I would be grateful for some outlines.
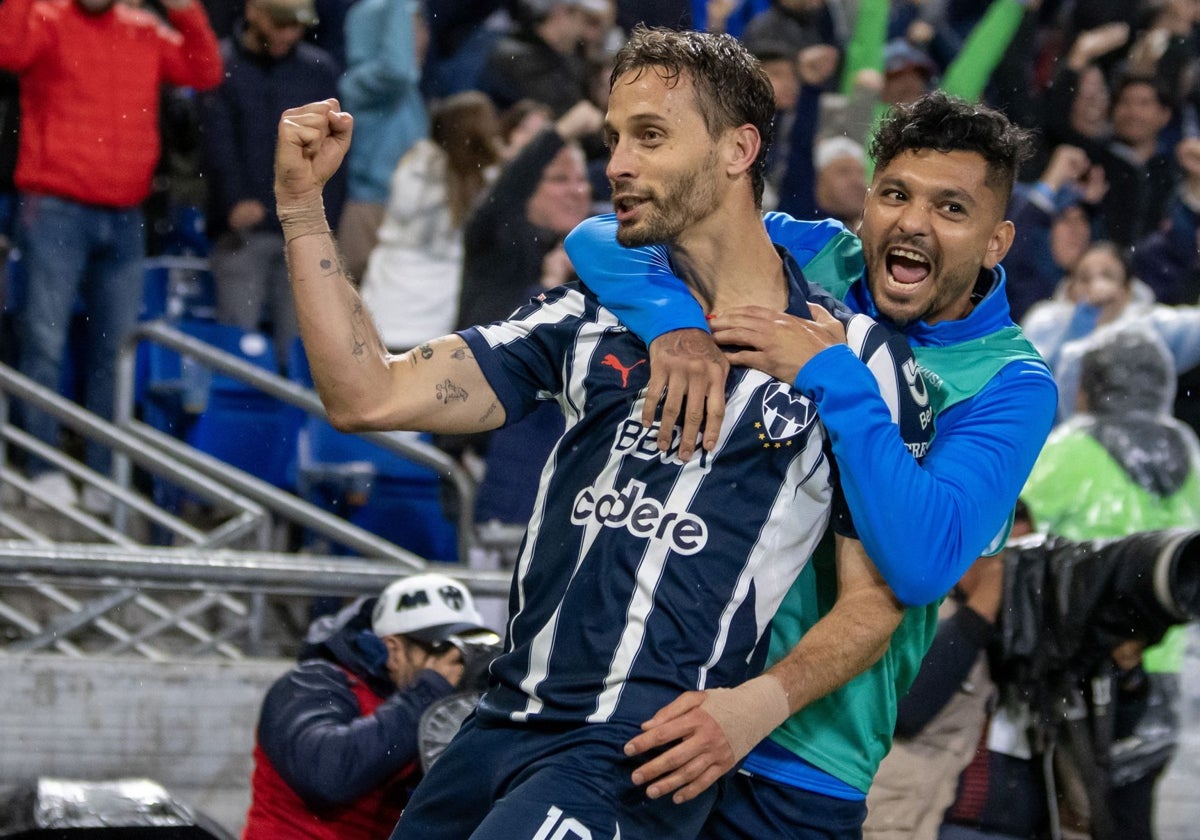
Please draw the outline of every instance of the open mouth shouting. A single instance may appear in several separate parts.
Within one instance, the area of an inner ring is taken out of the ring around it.
[[[889,249],[886,254],[887,281],[890,288],[897,289],[911,289],[915,287],[929,276],[931,271],[931,263],[928,257],[921,253],[910,248],[896,246]]]

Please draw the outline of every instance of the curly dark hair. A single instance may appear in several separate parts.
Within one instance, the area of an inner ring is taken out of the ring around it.
[[[894,106],[877,128],[870,144],[870,152],[877,170],[881,170],[902,152],[929,149],[941,152],[965,151],[979,153],[987,163],[986,183],[1000,194],[1007,203],[1019,168],[1032,155],[1032,133],[1012,123],[1002,112],[949,95],[941,91],[933,91],[908,104]]]
[[[757,129],[762,141],[759,152],[750,171],[755,203],[761,207],[767,151],[772,139],[775,108],[773,88],[760,63],[737,39],[729,35],[646,27],[638,24],[614,58],[609,88],[623,75],[651,69],[672,86],[686,72],[697,92],[697,104],[710,136],[715,138],[722,131],[749,123]]]

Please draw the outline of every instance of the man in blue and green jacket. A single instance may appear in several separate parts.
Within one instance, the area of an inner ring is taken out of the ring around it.
[[[753,307],[714,314],[672,277],[670,250],[663,246],[620,248],[622,220],[660,212],[653,194],[636,190],[636,173],[622,173],[632,184],[614,184],[616,216],[592,218],[569,236],[566,245],[582,280],[652,348],[646,422],[661,422],[660,446],[669,445],[681,415],[680,456],[716,444],[726,362],[757,367],[788,382],[818,404],[856,532],[898,599],[910,608],[882,658],[866,672],[824,697],[788,696],[791,717],[773,721],[731,694],[690,692],[660,711],[626,747],[631,756],[669,745],[633,774],[652,797],[672,794],[680,803],[696,795],[744,758],[735,744],[756,744],[726,789],[702,837],[746,837],[859,837],[866,791],[891,742],[898,699],[910,685],[935,629],[937,603],[978,556],[1002,547],[1016,498],[1052,424],[1057,395],[1049,370],[1010,319],[1001,260],[1012,242],[1013,226],[1002,217],[1028,138],[999,113],[936,92],[893,111],[877,130],[871,147],[876,166],[859,239],[836,222],[801,222],[770,213],[765,220],[773,240],[790,251],[810,281],[823,285],[857,311],[899,328],[908,338],[929,389],[938,428],[931,447],[919,464],[889,428],[878,389],[864,385],[863,366],[842,343],[845,334],[820,311],[811,322]],[[836,596],[837,578],[819,554],[808,566],[774,617],[769,669],[792,685],[819,681],[825,632],[821,622]],[[734,349],[723,358],[713,341]],[[681,416],[684,395],[695,395]],[[648,416],[659,402],[660,418]]]

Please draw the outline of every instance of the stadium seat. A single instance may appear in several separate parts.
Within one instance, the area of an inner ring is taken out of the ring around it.
[[[290,488],[296,435],[303,412],[233,377],[213,371],[198,362],[153,343],[147,347],[147,376],[140,403],[144,422],[182,439],[200,450],[282,488]],[[191,336],[271,372],[278,372],[272,345],[266,335],[208,321],[183,320],[175,326]]]
[[[354,435],[339,432],[323,418],[308,416],[303,422],[297,439],[296,484],[299,495],[363,528],[428,559],[450,561],[457,559],[456,528],[445,516],[440,499],[441,479],[437,472]],[[297,340],[289,356],[289,378],[306,387],[312,387],[311,377],[302,346]],[[429,443],[431,436],[411,433],[413,439]],[[347,553],[342,546],[328,546],[331,553]]]

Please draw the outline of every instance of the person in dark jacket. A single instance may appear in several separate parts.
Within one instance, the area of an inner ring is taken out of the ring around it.
[[[465,640],[497,636],[485,628],[468,589],[459,581],[439,573],[405,577],[390,584],[378,598],[359,599],[336,615],[322,616],[312,624],[296,666],[278,679],[266,693],[258,725],[252,781],[252,799],[242,840],[313,838],[317,840],[364,840],[387,837],[422,774],[418,750],[418,725],[423,712],[436,701],[451,694],[463,677]]]
[[[280,115],[298,97],[308,101],[337,97],[340,68],[327,52],[302,40],[307,29],[317,22],[314,0],[246,0],[244,16],[235,26],[233,36],[220,42],[226,73],[220,87],[201,98],[205,169],[209,201],[208,233],[214,244],[210,260],[217,293],[217,320],[251,331],[268,322],[281,367],[297,329],[283,257],[283,242],[274,208],[272,144]],[[346,190],[345,174],[335,175],[325,196],[332,224],[339,221]]]

